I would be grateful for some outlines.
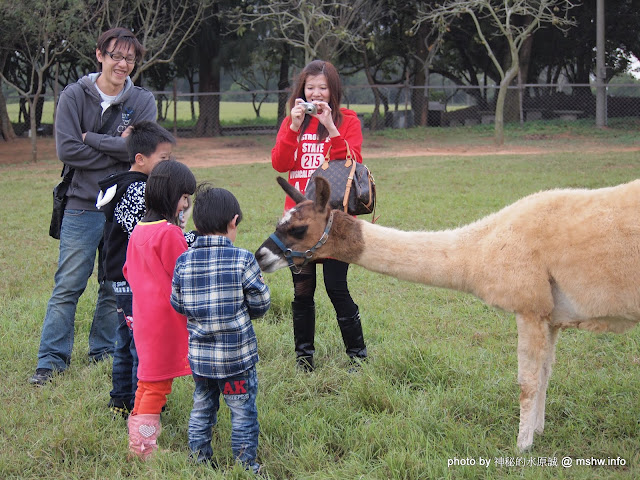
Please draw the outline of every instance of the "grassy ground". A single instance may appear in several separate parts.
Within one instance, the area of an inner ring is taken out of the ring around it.
[[[636,478],[640,475],[638,446],[640,329],[621,336],[570,331],[562,332],[548,394],[545,434],[536,438],[532,452],[522,455],[516,449],[519,391],[516,379],[516,326],[512,315],[490,308],[470,295],[403,282],[351,266],[350,289],[361,310],[370,359],[359,374],[350,374],[331,305],[321,287],[318,292],[317,372],[307,376],[294,369],[290,303],[292,294],[289,271],[279,271],[266,277],[272,292],[272,308],[266,317],[255,322],[259,345],[259,417],[261,424],[259,457],[271,479],[367,479]],[[128,460],[125,421],[112,419],[106,408],[110,386],[110,362],[88,365],[87,340],[97,288],[94,277],[79,303],[76,319],[76,338],[71,368],[47,388],[35,389],[26,383],[35,368],[41,325],[53,283],[58,243],[47,236],[51,189],[60,173],[57,161],[44,159],[36,165],[0,167],[2,234],[0,241],[0,371],[2,382],[0,393],[0,478],[99,479],[141,478],[148,479],[251,478],[233,466],[229,444],[230,426],[227,408],[222,406],[213,448],[222,468],[215,472],[188,462],[187,421],[191,405],[192,379],[178,379],[168,405],[159,442],[163,451],[146,464]],[[629,181],[640,176],[638,152],[584,154],[551,154],[535,156],[421,157],[400,160],[374,159],[367,162],[378,184],[380,224],[407,230],[444,229],[468,223],[534,191],[558,187],[600,187]],[[253,251],[270,234],[282,211],[283,195],[268,164],[193,169],[198,180],[209,180],[236,193],[245,213],[236,244]],[[604,461],[605,466],[574,466],[582,459]],[[565,456],[575,463],[570,469],[560,466]]]

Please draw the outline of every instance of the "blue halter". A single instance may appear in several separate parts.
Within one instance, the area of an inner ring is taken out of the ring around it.
[[[275,232],[271,234],[269,238],[273,240],[276,245],[280,248],[288,262],[290,268],[294,274],[298,274],[301,272],[301,268],[308,264],[316,250],[323,246],[328,239],[330,230],[332,226],[334,212],[333,209],[330,213],[329,219],[322,235],[318,242],[311,248],[303,252],[299,251],[295,251],[285,246]],[[295,257],[303,258],[303,263],[299,265],[295,265],[293,261],[294,256]]]

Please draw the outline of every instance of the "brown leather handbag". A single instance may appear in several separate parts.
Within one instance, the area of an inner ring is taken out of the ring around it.
[[[345,160],[329,160],[330,148],[325,157],[323,164],[318,167],[308,180],[305,196],[310,199],[315,199],[315,177],[320,176],[327,180],[330,184],[331,192],[329,204],[334,209],[339,209],[351,215],[360,215],[374,212],[376,200],[376,188],[374,179],[369,169],[363,164],[357,162],[353,156],[347,143],[347,154]]]

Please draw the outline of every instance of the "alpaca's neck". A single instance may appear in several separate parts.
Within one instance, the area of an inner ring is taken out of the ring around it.
[[[364,245],[359,256],[351,262],[373,271],[409,281],[470,292],[470,287],[467,282],[470,259],[473,257],[472,247],[464,238],[464,234],[459,230],[454,230],[435,232],[407,232],[359,221]]]

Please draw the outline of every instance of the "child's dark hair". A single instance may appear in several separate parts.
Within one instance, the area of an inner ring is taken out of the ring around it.
[[[204,234],[223,234],[227,233],[227,226],[237,214],[236,226],[242,219],[242,212],[238,201],[234,195],[226,189],[213,187],[210,183],[203,183],[198,186],[196,190],[192,220],[199,233]]]
[[[144,218],[146,222],[163,219],[178,225],[178,220],[176,213],[177,206],[183,194],[187,194],[192,195],[196,188],[196,178],[187,166],[175,160],[162,160],[152,170],[146,183],[145,196],[145,201],[147,212]]]
[[[176,140],[170,132],[163,127],[152,121],[142,121],[132,126],[132,130],[126,139],[127,146],[130,164],[134,165],[136,155],[141,154],[145,156],[151,156],[157,149],[159,144],[164,143],[176,144]]]

